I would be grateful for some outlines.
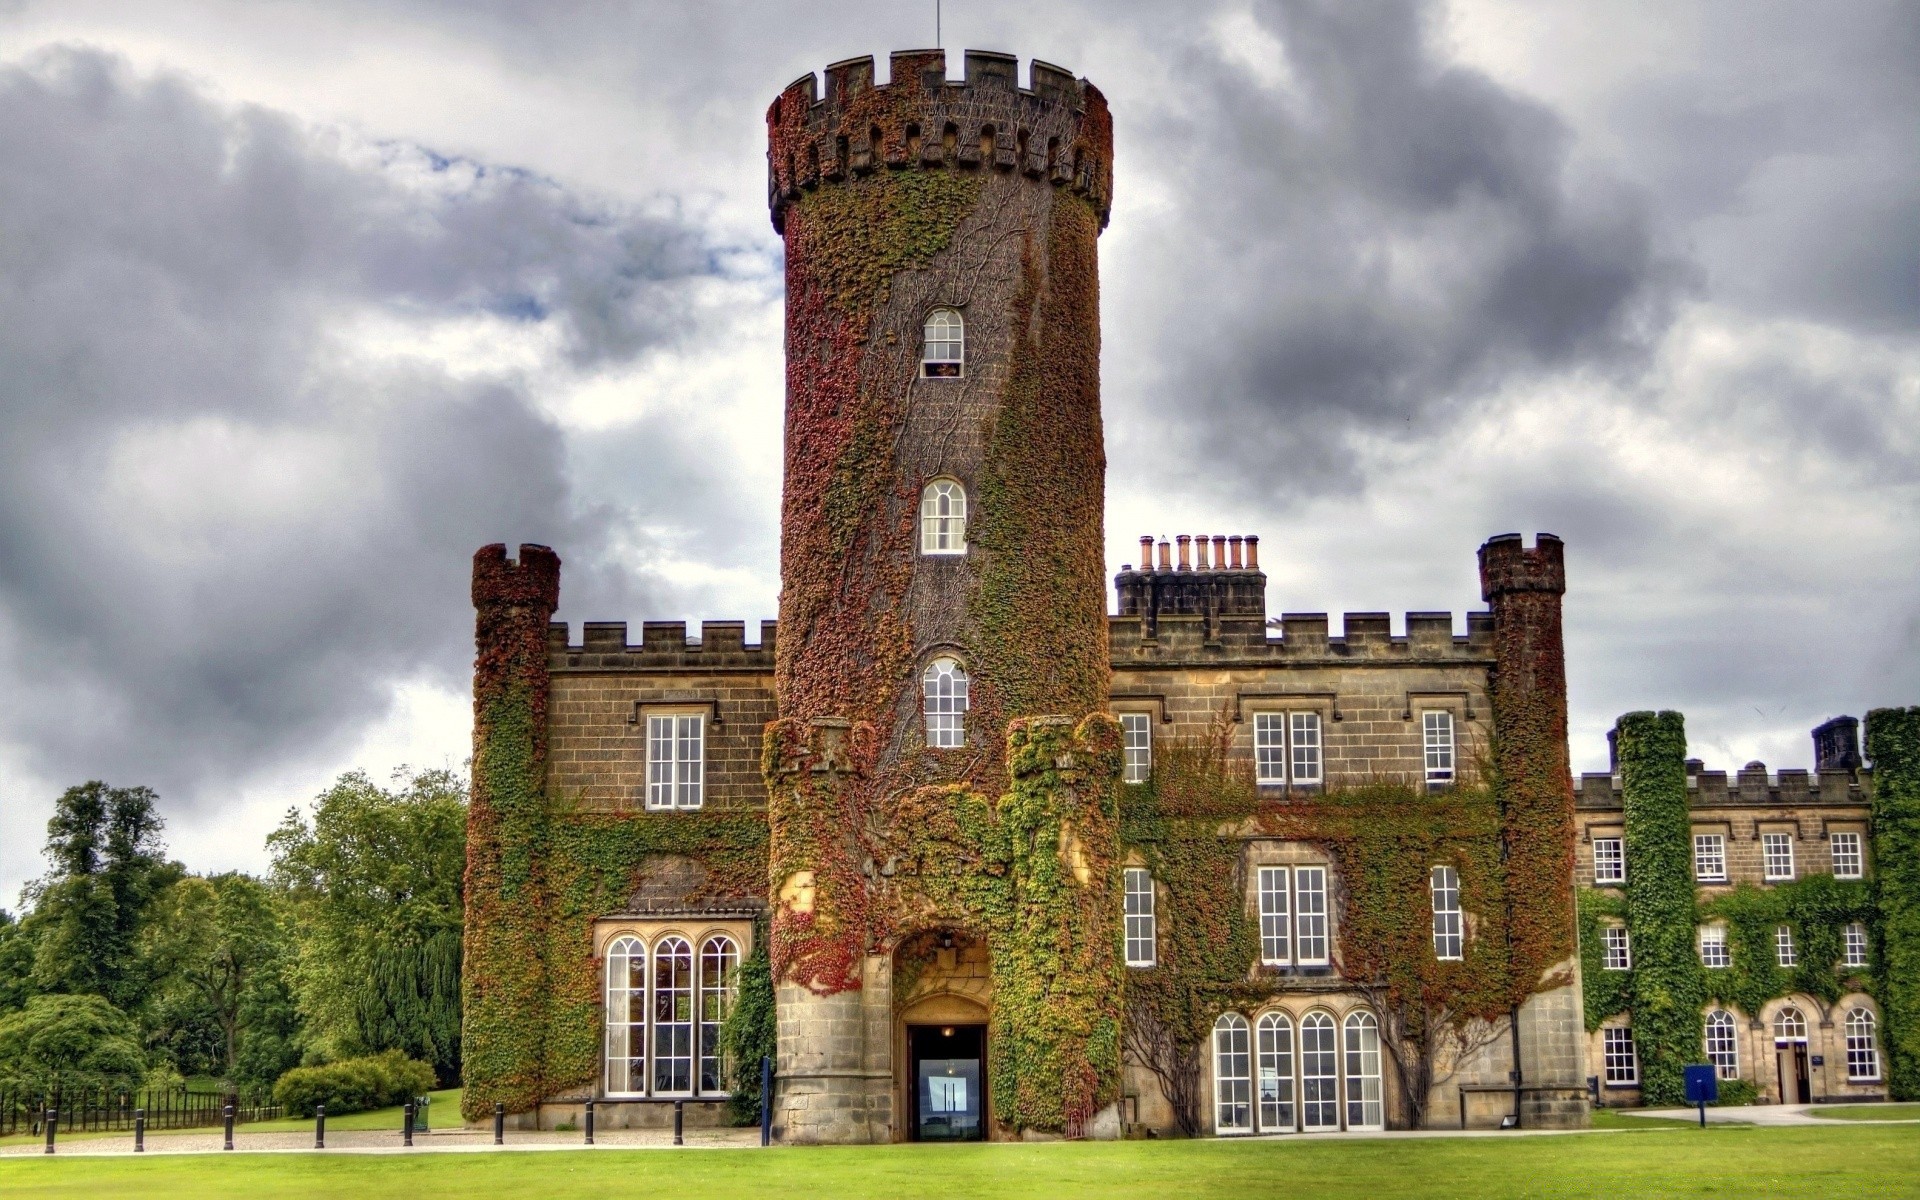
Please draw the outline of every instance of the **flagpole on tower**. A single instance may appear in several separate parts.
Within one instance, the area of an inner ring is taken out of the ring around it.
[[[943,43],[941,25],[941,0],[936,0],[936,48],[943,48]]]

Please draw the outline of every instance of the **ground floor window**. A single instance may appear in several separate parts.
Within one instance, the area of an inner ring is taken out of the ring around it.
[[[1877,1047],[1875,1018],[1871,1012],[1863,1008],[1854,1008],[1847,1013],[1844,1023],[1848,1079],[1852,1081],[1877,1081],[1880,1077],[1880,1067]]]
[[[1264,1012],[1250,1025],[1245,1017],[1232,1011],[1221,1015],[1214,1024],[1212,1048],[1216,1132],[1223,1134],[1376,1130],[1386,1127],[1379,1022],[1372,1012],[1354,1011],[1340,1023],[1328,1012],[1315,1010],[1295,1022],[1286,1012]]]
[[[1346,1048],[1347,1122],[1350,1129],[1384,1129],[1379,1032],[1377,1019],[1369,1012],[1357,1012],[1348,1016],[1345,1024]]]
[[[1707,1013],[1705,1021],[1705,1051],[1708,1062],[1715,1066],[1720,1079],[1734,1079],[1739,1077],[1738,1052],[1735,1020],[1731,1014],[1721,1009]]]
[[[1339,1127],[1336,1029],[1332,1017],[1324,1012],[1308,1013],[1301,1023],[1302,1128],[1307,1131],[1335,1130]]]
[[[1214,1032],[1216,1132],[1252,1132],[1249,1026],[1241,1014],[1229,1012],[1217,1019]]]
[[[1293,1025],[1284,1014],[1271,1012],[1261,1015],[1256,1026],[1256,1041],[1259,1091],[1259,1125],[1264,1130],[1292,1130],[1295,1126]]]
[[[1603,1062],[1606,1084],[1616,1086],[1637,1084],[1637,1059],[1631,1029],[1623,1026],[1603,1029]]]
[[[730,937],[717,933],[702,941],[697,955],[692,941],[676,934],[660,938],[651,948],[639,937],[624,934],[610,942],[606,954],[604,1093],[625,1096],[722,1094],[726,1091],[718,1033],[734,998],[741,947]]]

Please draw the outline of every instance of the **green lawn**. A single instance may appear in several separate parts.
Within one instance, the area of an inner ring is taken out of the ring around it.
[[[1847,1121],[1873,1121],[1920,1120],[1920,1103],[1879,1103],[1812,1107],[1810,1111],[1814,1116]]]
[[[1574,1198],[1671,1196],[1864,1198],[1920,1196],[1920,1138],[1902,1127],[1837,1124],[1827,1128],[1715,1127],[1553,1137],[1219,1141],[712,1150],[621,1150],[353,1156],[239,1154],[148,1158],[0,1160],[0,1193],[10,1197],[194,1196],[278,1200],[300,1197],[391,1197],[402,1200],[511,1195],[602,1200],[606,1197],[887,1197],[962,1200],[971,1197],[1149,1200],[1276,1196],[1366,1200],[1434,1196]]]

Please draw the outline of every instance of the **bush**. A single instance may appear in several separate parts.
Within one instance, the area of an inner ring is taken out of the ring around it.
[[[312,1116],[317,1104],[324,1104],[330,1116],[397,1105],[432,1089],[435,1078],[432,1066],[406,1057],[401,1051],[391,1050],[380,1055],[346,1060],[314,1067],[296,1067],[284,1073],[274,1087],[274,1100],[291,1115]]]
[[[1745,1079],[1721,1079],[1718,1084],[1718,1097],[1715,1107],[1746,1106],[1758,1103],[1758,1089],[1753,1081]]]

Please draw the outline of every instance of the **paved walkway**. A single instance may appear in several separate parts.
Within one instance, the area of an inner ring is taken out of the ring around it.
[[[1856,1123],[1914,1123],[1912,1119],[1892,1118],[1880,1121],[1826,1118],[1816,1115],[1820,1105],[1755,1105],[1706,1108],[1706,1118],[1709,1123],[1754,1125],[1759,1126],[1818,1126],[1827,1128]],[[1669,1108],[1653,1110],[1621,1110],[1624,1116],[1698,1121],[1698,1110],[1694,1108]]]
[[[586,1147],[581,1132],[506,1132],[503,1146],[495,1147],[490,1129],[454,1129],[415,1134],[413,1147],[403,1147],[401,1132],[327,1130],[325,1153],[394,1153],[567,1150],[673,1148],[671,1129],[621,1129],[596,1131],[596,1146]],[[56,1135],[57,1157],[134,1154],[134,1138],[130,1133]],[[145,1154],[222,1153],[222,1133],[217,1130],[185,1132],[148,1132]],[[312,1131],[247,1132],[243,1126],[235,1132],[235,1152],[314,1152]],[[758,1148],[758,1128],[688,1128],[684,1134],[685,1148]],[[0,1147],[0,1158],[44,1154],[43,1143],[27,1142]]]

